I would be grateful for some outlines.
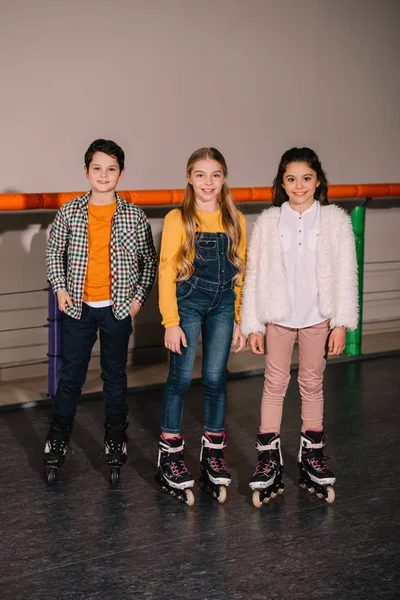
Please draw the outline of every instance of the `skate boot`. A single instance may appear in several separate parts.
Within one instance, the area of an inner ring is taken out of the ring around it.
[[[202,487],[212,494],[221,504],[225,502],[227,494],[227,488],[231,482],[231,476],[227,469],[224,458],[224,449],[226,445],[226,437],[225,433],[215,434],[208,434],[204,431],[201,441],[201,451],[200,455],[201,471],[201,475],[200,480]]]
[[[283,472],[283,461],[281,452],[280,435],[275,433],[259,433],[257,438],[256,447],[258,454],[258,460],[255,472],[249,482],[249,486],[253,491],[252,501],[255,508],[261,508],[263,503],[268,503],[270,499],[274,499],[278,493],[280,496],[284,491],[284,484],[282,480]]]
[[[301,441],[298,459],[298,464],[300,473],[299,480],[300,487],[307,488],[311,494],[315,493],[320,498],[324,498],[329,505],[335,501],[335,493],[332,486],[336,480],[334,474],[329,468],[326,462],[327,457],[323,457],[323,449],[325,445],[325,437],[323,431],[307,431],[301,434]]]
[[[161,435],[159,441],[158,465],[159,471],[158,475],[162,490],[176,497],[189,506],[193,505],[195,500],[194,495],[191,489],[194,485],[194,480],[185,463],[183,451],[184,447],[184,441],[181,436],[167,439]]]
[[[58,469],[63,466],[65,459],[65,455],[69,446],[68,445],[73,423],[71,419],[58,419],[52,421],[46,438],[43,457],[45,465],[45,475],[47,483],[53,483],[57,477]]]
[[[128,426],[124,417],[106,417],[105,425],[104,448],[104,457],[110,468],[110,482],[112,486],[117,486],[120,479],[120,469],[125,463],[127,459],[127,439],[126,430]]]

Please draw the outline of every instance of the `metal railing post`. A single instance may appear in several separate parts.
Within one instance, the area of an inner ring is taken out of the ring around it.
[[[357,264],[358,268],[358,292],[359,314],[359,319],[357,329],[351,332],[347,332],[346,341],[345,354],[352,356],[361,356],[362,333],[363,301],[364,262],[365,221],[366,205],[370,198],[366,198],[362,205],[355,207],[351,213],[351,220],[355,237]]]
[[[48,355],[48,396],[54,397],[56,393],[62,364],[61,349],[62,338],[61,321],[61,312],[58,307],[57,297],[54,294],[51,284],[49,284],[48,301]]]

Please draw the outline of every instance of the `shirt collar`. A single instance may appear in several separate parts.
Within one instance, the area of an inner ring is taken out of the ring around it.
[[[294,209],[290,207],[289,201],[285,201],[282,205],[282,210],[284,210],[287,214],[291,214],[293,216],[299,216],[303,217],[306,215],[313,213],[313,212],[318,210],[319,202],[316,200],[314,200],[314,203],[306,210],[302,213],[300,213]]]
[[[91,192],[89,191],[84,195],[79,198],[79,203],[82,210],[88,210],[88,206],[90,198]],[[116,212],[125,210],[126,206],[125,201],[121,198],[117,192],[115,192],[116,201],[117,205],[116,208]]]

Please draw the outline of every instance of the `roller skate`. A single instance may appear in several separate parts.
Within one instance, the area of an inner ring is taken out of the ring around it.
[[[128,426],[125,420],[125,417],[106,417],[105,425],[104,448],[104,456],[106,461],[110,468],[110,482],[113,487],[115,487],[119,484],[120,478],[120,469],[125,463],[127,459],[127,439],[126,430]]]
[[[70,436],[72,429],[72,421],[67,419],[58,419],[52,421],[47,436],[44,449],[45,476],[48,484],[50,484],[56,481],[59,468],[63,466],[68,446]]]
[[[189,506],[193,505],[195,501],[194,495],[191,489],[194,485],[194,480],[185,463],[183,451],[184,447],[184,441],[181,436],[167,439],[161,435],[159,441],[158,466],[159,470],[158,477],[162,490],[172,495],[177,497],[180,501],[185,503]]]
[[[281,452],[280,435],[275,433],[260,433],[257,438],[256,447],[258,454],[258,460],[255,472],[249,482],[249,486],[253,491],[252,500],[254,507],[261,508],[262,504],[266,503],[275,498],[277,494],[282,495],[284,491],[284,484],[282,480],[283,470],[283,461]]]
[[[298,459],[298,464],[300,473],[299,480],[300,487],[307,488],[310,494],[316,493],[317,497],[324,498],[328,504],[332,504],[335,500],[335,492],[332,486],[335,483],[336,479],[333,473],[329,468],[326,462],[327,457],[323,457],[323,449],[325,445],[325,437],[323,431],[307,431],[301,434],[301,441]]]
[[[226,438],[225,433],[215,434],[208,434],[204,432],[201,441],[202,446],[200,455],[201,471],[200,483],[202,487],[213,495],[221,505],[225,502],[227,495],[227,488],[231,482],[231,476],[227,469],[224,458],[224,454],[223,450],[226,445]]]

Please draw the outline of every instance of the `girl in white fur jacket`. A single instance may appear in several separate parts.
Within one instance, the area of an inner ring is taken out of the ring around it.
[[[302,424],[299,456],[300,485],[324,497],[329,504],[336,498],[332,486],[336,479],[323,456],[324,439],[323,422],[323,374],[326,364],[326,355],[340,355],[344,350],[347,330],[355,330],[358,320],[357,289],[357,268],[354,239],[350,218],[344,210],[334,205],[327,206],[327,179],[317,155],[310,148],[293,148],[283,154],[273,186],[273,207],[266,210],[259,216],[254,226],[250,242],[242,305],[241,332],[249,337],[250,349],[256,354],[264,354],[264,337],[266,342],[266,362],[264,387],[261,404],[261,424],[257,440],[258,460],[256,469],[249,485],[253,492],[253,502],[256,507],[283,491],[283,464],[280,446],[280,432],[283,403],[290,377],[291,357],[295,340],[298,334],[299,356],[298,379],[302,402],[301,412]]]

